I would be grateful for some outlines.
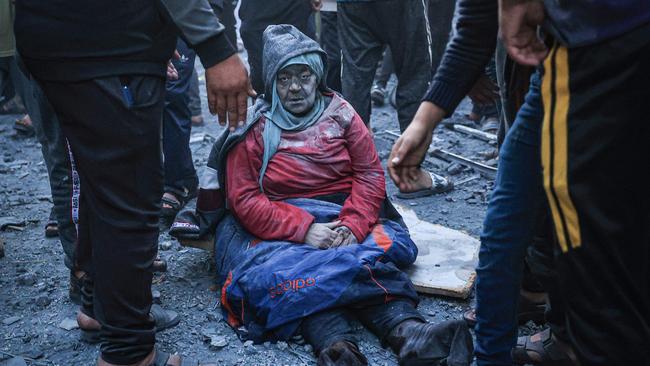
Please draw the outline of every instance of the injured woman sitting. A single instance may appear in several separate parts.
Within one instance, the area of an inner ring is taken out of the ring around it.
[[[357,346],[357,335],[351,322],[357,320],[394,351],[401,365],[469,365],[472,357],[472,340],[464,321],[429,324],[416,308],[418,297],[413,285],[403,270],[416,260],[417,249],[399,215],[386,198],[384,173],[371,136],[364,123],[349,104],[325,86],[326,56],[317,43],[290,25],[272,25],[264,33],[264,67],[265,93],[248,112],[248,122],[234,131],[227,132],[216,142],[210,157],[210,171],[217,172],[227,211],[216,228],[216,263],[222,285],[221,304],[227,322],[235,329],[246,329],[246,337],[256,342],[287,340],[299,335],[312,345],[319,365],[367,365],[367,360]]]

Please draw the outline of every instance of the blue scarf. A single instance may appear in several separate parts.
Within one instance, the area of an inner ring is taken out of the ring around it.
[[[316,95],[315,102],[311,110],[306,114],[302,116],[297,116],[286,110],[283,106],[277,93],[276,80],[274,79],[272,91],[272,100],[271,109],[264,113],[266,121],[263,133],[264,151],[261,168],[259,174],[259,182],[260,190],[263,191],[263,179],[270,160],[277,151],[283,131],[302,131],[314,125],[320,118],[325,108],[325,103],[322,95],[319,90],[316,90]],[[321,82],[324,72],[324,66],[320,54],[314,52],[296,56],[286,61],[278,70],[281,70],[288,66],[298,64],[307,65],[317,77],[317,86]]]

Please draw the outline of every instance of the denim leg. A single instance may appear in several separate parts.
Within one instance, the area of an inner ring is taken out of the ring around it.
[[[182,192],[184,187],[192,192],[197,189],[198,181],[197,175],[193,165],[192,156],[189,144],[191,129],[191,114],[189,106],[189,98],[187,93],[194,68],[195,53],[180,39],[177,43],[177,50],[181,55],[181,59],[172,61],[179,74],[178,80],[167,80],[166,87],[165,106],[163,114],[163,144],[165,179],[165,191],[175,191]]]
[[[478,365],[511,365],[510,349],[515,345],[517,332],[516,315],[517,303],[526,249],[532,241],[534,224],[539,205],[544,198],[541,183],[540,131],[543,114],[540,92],[540,75],[536,72],[531,78],[530,89],[513,125],[507,135],[501,150],[495,188],[490,198],[482,235],[477,272],[476,297],[477,301],[476,310],[477,323],[476,330],[476,353]]]

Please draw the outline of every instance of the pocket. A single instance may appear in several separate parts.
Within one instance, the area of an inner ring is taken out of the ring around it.
[[[153,76],[148,76],[139,75],[135,76],[130,76],[126,77],[114,76],[104,78],[94,79],[94,81],[100,89],[117,100],[124,108],[132,110],[147,108],[153,106],[163,98],[164,83],[164,79]]]

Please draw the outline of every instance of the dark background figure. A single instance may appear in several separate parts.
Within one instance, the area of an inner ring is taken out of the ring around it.
[[[361,116],[365,123],[369,126],[371,105],[370,93],[377,66],[385,46],[389,46],[392,53],[392,59],[398,80],[396,100],[400,130],[404,131],[413,117],[426,90],[432,74],[439,62],[448,38],[454,7],[454,0],[444,0],[437,2],[439,6],[416,0],[386,0],[378,1],[338,0],[338,23],[343,59],[342,83],[343,94]],[[432,52],[432,45],[436,45],[436,53]],[[434,14],[429,10],[435,8]],[[432,20],[435,27],[431,28]]]
[[[193,163],[192,154],[189,144],[191,129],[191,116],[189,92],[196,54],[183,40],[178,39],[176,49],[180,56],[171,61],[178,73],[178,79],[167,79],[166,84],[165,105],[163,113],[163,144],[165,185],[162,200],[161,216],[173,218],[178,211],[184,207],[188,200],[195,196],[198,186],[198,178]]]
[[[321,25],[320,42],[321,46],[327,54],[328,69],[327,78],[327,86],[338,92],[342,92],[341,77],[341,48],[339,38],[337,20],[337,8],[335,0],[323,0],[320,9]]]
[[[309,0],[242,0],[240,4],[239,15],[241,20],[240,35],[248,54],[248,62],[250,66],[250,74],[252,85],[255,90],[258,94],[263,93],[264,89],[264,84],[262,74],[262,52],[263,46],[262,39],[262,35],[267,26],[274,24],[289,24],[294,26],[313,39],[315,39],[315,34],[310,23],[310,16],[312,12],[312,7]]]
[[[376,78],[373,86],[371,90],[371,99],[374,104],[378,106],[382,106],[385,102],[386,94],[386,90],[387,84],[391,76],[394,72],[394,68],[391,51],[389,47],[386,47],[384,51],[382,59],[381,64],[377,70]]]

